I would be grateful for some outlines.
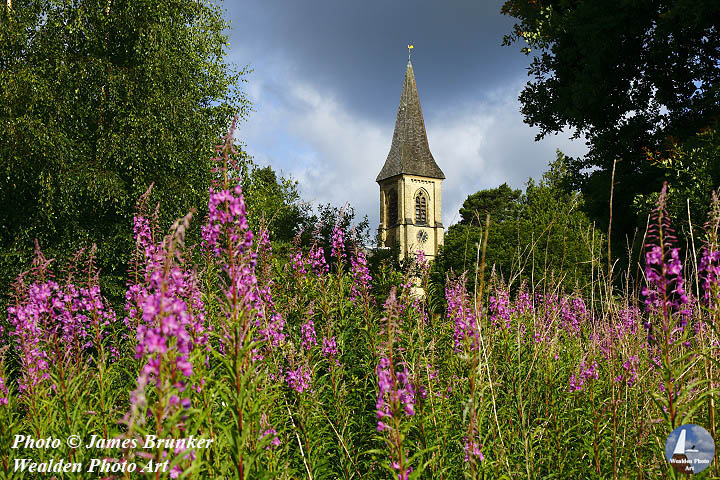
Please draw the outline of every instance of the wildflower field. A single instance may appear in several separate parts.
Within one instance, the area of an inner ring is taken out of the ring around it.
[[[32,269],[17,276],[0,331],[0,478],[241,478],[246,479],[677,478],[665,458],[665,439],[676,426],[692,423],[705,427],[718,441],[717,397],[720,368],[720,203],[712,205],[704,235],[681,257],[661,195],[645,239],[642,287],[613,288],[598,261],[596,283],[584,292],[565,292],[547,282],[516,284],[496,274],[484,282],[482,269],[449,277],[440,302],[432,301],[428,264],[420,254],[404,272],[392,278],[371,278],[364,249],[346,240],[348,231],[335,227],[330,253],[316,244],[307,250],[297,246],[286,256],[273,252],[266,230],[251,231],[235,173],[231,131],[218,149],[216,184],[211,190],[207,218],[182,217],[166,232],[158,231],[147,195],[139,199],[134,225],[136,247],[128,277],[125,309],[116,312],[101,294],[91,248],[65,260],[50,261],[38,249]],[[192,222],[202,222],[201,244],[186,245],[185,235]],[[43,472],[60,462],[83,465],[81,471]],[[697,478],[718,478],[718,456]],[[480,276],[469,293],[466,286],[467,275]],[[379,284],[390,285],[379,299]]]

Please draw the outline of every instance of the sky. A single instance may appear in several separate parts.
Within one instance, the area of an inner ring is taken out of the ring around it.
[[[443,182],[443,222],[446,227],[459,221],[458,210],[469,194],[507,182],[513,188],[523,188],[529,177],[539,178],[559,148],[568,155],[582,155],[588,150],[582,140],[571,141],[569,133],[551,136],[536,143],[537,130],[523,123],[518,96],[527,79],[528,58],[520,52],[521,45],[502,47],[502,36],[512,31],[513,19],[500,14],[502,2],[493,0],[411,0],[349,2],[341,0],[250,0],[242,1],[225,1],[226,16],[231,20],[229,62],[252,69],[243,88],[254,109],[239,126],[236,136],[259,165],[270,165],[282,175],[297,180],[302,198],[314,204],[352,205],[359,219],[367,215],[373,231],[379,222],[379,188],[375,180],[389,152],[408,56],[407,44],[413,44],[412,60],[431,151],[447,179]]]

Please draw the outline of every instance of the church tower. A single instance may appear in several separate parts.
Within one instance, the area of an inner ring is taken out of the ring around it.
[[[436,163],[430,151],[412,64],[409,57],[390,151],[383,167],[376,179],[380,189],[380,220],[379,233],[381,246],[390,247],[398,243],[400,250],[400,257],[404,258],[422,250],[428,260],[433,260],[437,254],[439,246],[443,244],[444,234],[441,215],[442,209],[441,185],[445,176]]]

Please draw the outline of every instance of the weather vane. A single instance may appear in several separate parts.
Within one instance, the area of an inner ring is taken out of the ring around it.
[[[410,62],[410,57],[411,51],[414,47],[414,45],[410,44],[408,44],[408,59]]]

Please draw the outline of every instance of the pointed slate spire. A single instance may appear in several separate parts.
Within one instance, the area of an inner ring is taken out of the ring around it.
[[[376,182],[401,174],[408,174],[434,178],[444,179],[445,175],[436,163],[430,151],[416,84],[411,62],[408,60],[407,68],[390,151],[383,167],[376,179]]]

